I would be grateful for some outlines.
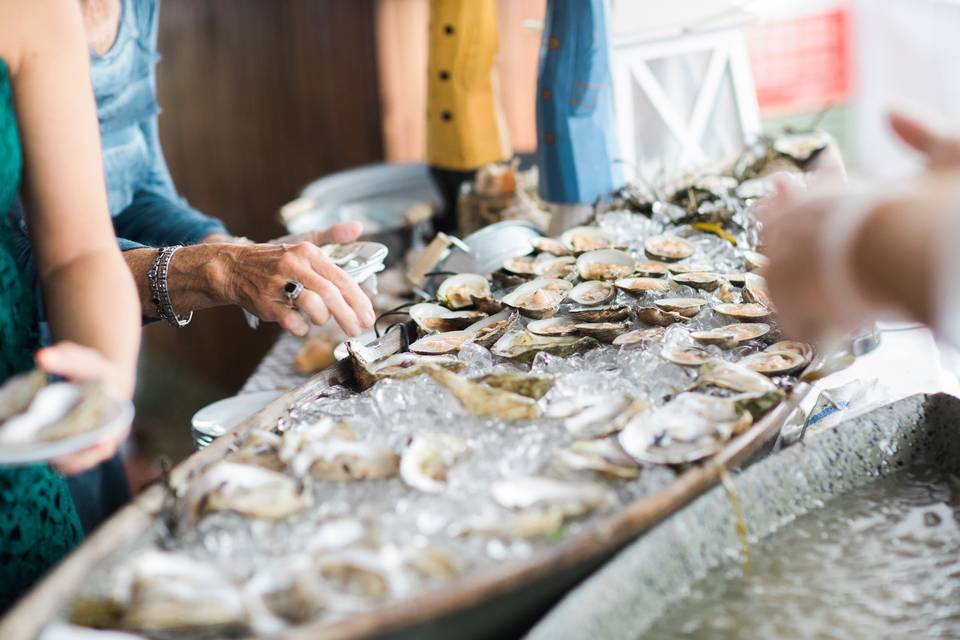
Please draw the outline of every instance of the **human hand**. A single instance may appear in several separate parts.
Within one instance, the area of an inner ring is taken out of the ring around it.
[[[323,231],[313,231],[300,234],[292,234],[270,241],[275,244],[294,244],[302,242],[310,242],[319,246],[330,244],[340,244],[352,242],[359,238],[363,231],[363,225],[357,221],[347,221],[338,223]]]
[[[888,115],[888,123],[898,138],[910,147],[924,156],[929,167],[935,170],[955,168],[960,167],[960,136],[943,135],[930,126],[917,119],[898,112],[893,112]]]
[[[36,355],[37,365],[47,373],[60,376],[70,381],[78,382],[100,380],[106,392],[113,397],[129,398],[133,383],[125,379],[121,368],[108,360],[95,350],[68,342],[60,342],[54,346],[39,350]],[[128,436],[130,428],[128,424],[124,429],[84,450],[52,460],[50,464],[60,472],[69,475],[82,472],[112,457]]]
[[[374,324],[375,317],[371,301],[356,283],[341,269],[334,265],[314,242],[302,241],[295,244],[275,244],[225,245],[220,253],[225,264],[223,269],[217,269],[217,286],[226,302],[237,304],[266,321],[275,321],[292,334],[302,336],[308,332],[310,326],[304,316],[316,325],[324,324],[332,316],[349,336],[355,337]],[[305,287],[292,308],[284,293],[284,287],[288,281],[301,282]]]

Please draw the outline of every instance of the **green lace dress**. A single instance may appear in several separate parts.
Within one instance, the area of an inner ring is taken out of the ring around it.
[[[26,467],[0,467],[0,614],[35,582],[40,575],[77,545],[83,536],[81,526],[65,479],[45,464]],[[11,85],[6,64],[0,58],[0,382],[33,366],[33,354],[39,344],[33,290],[15,259],[11,222],[8,216],[18,189],[22,166],[22,156],[11,95]]]

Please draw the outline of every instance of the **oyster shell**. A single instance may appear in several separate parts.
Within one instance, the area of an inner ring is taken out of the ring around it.
[[[470,447],[465,440],[445,434],[422,434],[413,437],[402,454],[400,461],[400,476],[409,486],[426,493],[440,493],[446,489],[448,470],[469,453]]]
[[[611,342],[618,336],[626,332],[629,327],[629,322],[596,322],[580,323],[575,325],[577,330],[580,334],[594,338],[602,342]]]
[[[654,328],[639,329],[627,332],[618,336],[613,340],[612,344],[619,346],[626,346],[638,344],[645,340],[658,341],[662,340],[664,333],[664,327],[652,327]]]
[[[502,506],[514,510],[547,509],[559,511],[565,518],[573,518],[585,515],[610,503],[612,498],[609,489],[603,484],[588,482],[564,481],[538,476],[526,476],[497,481],[491,485],[491,493],[495,501]]]
[[[555,454],[559,463],[572,470],[588,470],[598,472],[619,478],[629,479],[638,477],[640,473],[640,465],[624,451],[616,437],[608,437],[600,439],[574,441],[569,448],[560,450]]]
[[[771,328],[769,324],[763,323],[739,323],[708,330],[690,333],[693,339],[704,344],[721,346],[721,348],[728,349],[748,341],[762,337],[770,332]]]
[[[665,298],[654,301],[654,305],[658,308],[664,311],[678,313],[689,318],[696,316],[707,303],[706,300],[699,298]]]
[[[558,279],[566,279],[570,278],[576,274],[576,259],[572,256],[567,256],[553,257],[549,254],[540,254],[534,264],[534,273],[539,277]]]
[[[281,436],[271,432],[259,429],[250,433],[244,440],[241,446],[230,458],[232,463],[255,465],[274,471],[283,471],[286,467],[285,461],[281,459],[280,453],[284,440]]]
[[[473,334],[465,330],[430,334],[419,339],[409,345],[409,351],[413,353],[424,355],[444,355],[458,352],[463,345],[472,340]]]
[[[489,298],[491,294],[489,283],[482,275],[466,273],[449,277],[442,282],[437,291],[437,299],[448,308],[455,310],[475,306],[475,298]]]
[[[444,332],[461,330],[487,316],[482,312],[473,310],[461,311],[453,311],[439,304],[425,303],[420,303],[410,307],[409,312],[410,318],[425,332]]]
[[[503,297],[502,301],[505,305],[517,309],[522,315],[537,319],[549,317],[555,314],[567,293],[572,288],[572,284],[568,281],[560,279],[538,278],[517,288]]]
[[[799,168],[803,169],[831,144],[831,137],[825,131],[815,130],[816,131],[801,132],[785,134],[778,137],[772,142],[772,147],[775,152],[795,162]]]
[[[533,334],[543,336],[567,336],[577,333],[577,322],[569,318],[554,317],[529,322],[526,327],[527,331]]]
[[[743,393],[763,393],[777,389],[776,385],[766,377],[742,365],[714,358],[704,363],[700,368],[698,376],[693,388],[716,387]]]
[[[555,381],[554,377],[525,373],[514,373],[494,373],[474,378],[473,381],[492,387],[518,394],[537,400],[541,398],[552,388]]]
[[[699,290],[708,291],[715,291],[724,281],[723,277],[715,273],[699,271],[701,272],[692,272],[676,274],[672,279],[676,282]]]
[[[582,280],[616,280],[633,273],[635,266],[635,261],[631,255],[623,251],[612,249],[606,249],[586,252],[578,257],[576,262],[577,272]]]
[[[0,423],[0,444],[16,445],[42,441],[56,441],[94,429],[102,423],[110,401],[104,394],[99,384],[91,382],[82,384],[60,382],[45,385],[32,396],[26,409]],[[15,387],[11,387],[9,409],[21,406],[30,389],[40,379],[31,377],[14,382]]]
[[[537,353],[544,352],[554,356],[566,357],[580,352],[590,350],[600,345],[597,341],[588,337],[564,336],[539,336],[526,331],[509,333],[504,336],[491,348],[491,352],[495,355],[527,363],[532,362]]]
[[[670,287],[669,282],[661,278],[641,277],[629,277],[616,280],[614,284],[618,288],[632,295],[639,296],[651,291],[658,292],[665,291]]]
[[[770,310],[762,305],[755,303],[722,303],[714,306],[712,310],[721,315],[743,321],[761,321],[768,318],[773,314]]]
[[[591,280],[581,283],[576,286],[568,293],[567,298],[574,303],[581,306],[591,306],[607,304],[613,300],[616,295],[616,289],[614,285],[609,282],[596,280]]]
[[[183,521],[190,526],[210,513],[221,511],[233,511],[249,517],[265,519],[282,519],[307,507],[313,502],[309,486],[287,475],[258,466],[222,461],[216,463],[190,482],[183,497]]]
[[[37,393],[47,385],[47,377],[45,373],[36,369],[27,373],[11,376],[0,388],[0,422],[4,421],[13,416],[24,413],[29,407]]]
[[[460,525],[453,525],[451,533],[456,536],[488,536],[512,539],[520,538],[525,539],[538,538],[554,533],[562,527],[564,519],[563,513],[556,509],[545,509],[541,510],[530,510],[519,513],[507,518],[501,517],[470,522]]]
[[[709,265],[701,263],[694,263],[677,263],[668,265],[669,273],[677,275],[682,274],[704,272],[712,272],[713,268]]]
[[[732,272],[723,274],[723,277],[731,284],[738,287],[742,287],[746,281],[746,272]]]
[[[536,419],[539,415],[539,409],[536,402],[530,398],[519,394],[494,388],[485,384],[476,383],[438,367],[426,367],[426,373],[454,396],[469,413],[478,416],[495,417],[508,422]]]
[[[765,279],[763,277],[753,273],[745,273],[744,284],[741,293],[744,303],[755,303],[770,309],[774,308],[772,301],[769,295]]]
[[[806,343],[787,340],[775,343],[766,348],[765,351],[770,352],[782,352],[784,351],[794,353],[802,357],[805,365],[810,363],[813,359],[815,354],[813,347]]]
[[[680,394],[664,405],[652,411],[639,414],[627,423],[619,435],[619,441],[624,450],[637,461],[655,464],[680,464],[696,461],[717,453],[732,436],[743,431],[753,423],[749,412],[738,407],[734,399],[720,398],[698,393],[685,392]]]
[[[502,265],[501,269],[509,273],[522,276],[533,276],[535,273],[534,268],[535,258],[527,256],[507,258]]]
[[[682,366],[693,367],[698,367],[702,365],[713,357],[709,352],[704,349],[697,347],[665,347],[660,351],[660,356],[669,361]]]
[[[327,598],[331,609],[347,612],[366,610],[371,602],[380,602],[390,598],[399,597],[409,592],[412,587],[411,582],[403,570],[403,562],[399,554],[387,554],[385,550],[377,552],[361,548],[353,547],[322,555],[316,558],[314,562],[319,576],[326,585]]]
[[[651,259],[669,262],[674,262],[688,258],[694,254],[695,250],[694,246],[687,241],[676,236],[662,235],[648,237],[644,243],[644,250],[646,255]]]
[[[605,436],[616,431],[614,424],[617,418],[630,410],[636,404],[636,409],[646,406],[646,400],[637,400],[624,394],[606,394],[580,395],[554,400],[547,408],[545,413],[547,417],[563,419],[565,427],[570,434],[577,438],[596,438]]]
[[[743,358],[738,362],[749,369],[768,376],[785,375],[796,372],[807,364],[802,355],[789,351],[766,351],[759,353],[754,353]]]
[[[466,332],[471,335],[471,341],[488,349],[508,331],[517,324],[519,316],[515,311],[509,310],[505,310],[482,319],[465,329]]]
[[[640,277],[664,277],[670,272],[667,264],[657,261],[638,261],[636,264],[634,274]]]
[[[428,356],[411,353],[397,353],[374,361],[371,357],[371,351],[356,341],[348,341],[346,345],[351,361],[354,376],[360,388],[365,389],[369,388],[379,380],[388,378],[403,379],[421,375],[423,365],[434,364],[452,371],[460,371],[466,366],[456,358],[451,356]]]
[[[385,444],[367,441],[359,441],[336,438],[304,441],[300,448],[289,460],[289,469],[298,476],[309,475],[318,479],[342,481],[381,479],[395,476],[398,471],[399,456]]]
[[[758,252],[749,250],[745,250],[741,253],[745,263],[746,269],[749,272],[759,271],[769,265],[769,258],[766,256]]]
[[[573,319],[579,322],[614,322],[624,320],[629,316],[630,310],[630,306],[623,304],[614,304],[591,307],[572,307],[566,311]]]
[[[572,253],[577,254],[583,253],[588,251],[612,248],[614,245],[614,238],[612,234],[598,227],[592,226],[580,226],[569,229],[562,234],[560,240]]]
[[[551,254],[557,256],[564,256],[569,254],[570,250],[560,241],[556,239],[547,237],[534,237],[530,242],[534,250],[538,252]]]
[[[637,309],[637,316],[644,324],[660,327],[666,327],[678,322],[684,322],[688,320],[687,317],[679,313],[662,310],[656,307],[641,307]]]

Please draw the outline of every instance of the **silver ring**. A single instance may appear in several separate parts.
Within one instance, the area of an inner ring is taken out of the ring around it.
[[[284,286],[283,290],[285,295],[291,306],[295,306],[296,299],[302,294],[305,286],[301,283],[296,281],[288,281]]]

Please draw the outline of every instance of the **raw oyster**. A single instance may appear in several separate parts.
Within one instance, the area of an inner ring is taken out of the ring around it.
[[[233,511],[253,518],[272,519],[282,519],[309,506],[313,502],[309,486],[287,475],[258,466],[222,461],[211,466],[197,478],[190,481],[183,498],[184,511],[182,520],[189,526],[208,514],[219,511]]]
[[[693,388],[717,387],[743,393],[761,393],[777,389],[776,385],[763,375],[741,365],[714,358],[704,363],[700,368],[698,376]]]
[[[537,353],[545,352],[551,355],[566,357],[580,352],[590,350],[600,345],[597,341],[588,337],[562,336],[553,337],[536,335],[527,331],[507,333],[491,348],[491,352],[495,355],[527,363],[531,362]]]
[[[656,464],[678,464],[695,461],[717,453],[732,436],[743,431],[752,424],[751,413],[739,408],[734,400],[687,392],[680,394],[664,405],[652,411],[638,414],[625,425],[619,436],[619,443],[629,455],[638,461]]]
[[[116,569],[109,596],[101,597],[78,597],[71,604],[71,620],[76,624],[90,627],[127,629],[149,633],[202,631],[228,635],[247,628],[246,602],[237,584],[216,566],[181,554],[151,550],[138,553]]]
[[[577,272],[582,280],[616,280],[634,272],[635,262],[632,256],[626,252],[613,249],[606,249],[586,252],[578,257],[576,262]]]
[[[546,509],[557,510],[566,518],[574,518],[585,515],[610,503],[611,499],[610,491],[605,485],[591,482],[564,481],[538,476],[527,476],[496,481],[491,486],[491,493],[495,501],[502,506],[513,510]]]
[[[330,438],[317,440],[313,439],[303,442],[300,448],[288,461],[290,470],[298,476],[309,475],[317,479],[344,481],[382,479],[395,476],[398,472],[399,456],[385,444],[367,441],[359,441]]]
[[[620,478],[634,478],[640,475],[640,465],[624,451],[616,437],[608,437],[600,439],[584,440],[575,441],[569,448],[559,450],[556,455],[557,460],[564,466],[573,470],[590,470]]]
[[[702,365],[713,357],[709,352],[704,349],[697,347],[665,347],[660,351],[660,356],[669,361],[682,366],[694,367],[698,367]]]
[[[669,282],[661,278],[641,277],[629,277],[616,280],[614,284],[618,288],[632,295],[642,295],[651,291],[657,292],[666,290],[670,287]]]
[[[663,311],[678,313],[689,318],[696,316],[707,303],[706,300],[699,298],[665,298],[654,301],[654,305]]]
[[[673,262],[688,258],[694,254],[695,250],[694,246],[686,240],[675,236],[663,235],[648,237],[644,243],[644,252],[650,259]]]
[[[582,335],[591,337],[603,342],[611,342],[618,336],[626,332],[629,327],[629,322],[594,322],[580,323],[575,325],[578,332]]]
[[[591,306],[607,304],[616,296],[616,289],[613,284],[604,281],[594,280],[590,280],[581,283],[576,286],[568,293],[567,298],[572,302],[581,306]]]
[[[516,275],[525,276],[534,276],[534,258],[526,256],[516,257],[507,259],[503,264],[501,268],[505,271]]]
[[[739,323],[704,331],[692,332],[691,337],[701,343],[715,345],[728,349],[748,341],[762,337],[770,332],[771,326],[765,323]]]
[[[672,278],[676,282],[697,289],[705,291],[714,291],[725,281],[719,274],[708,272],[699,271],[677,274]]]
[[[493,373],[474,378],[473,381],[492,387],[518,394],[537,400],[541,398],[552,388],[555,381],[554,377],[527,373],[511,373]]]
[[[551,254],[557,256],[569,255],[570,251],[562,242],[556,239],[547,237],[535,237],[530,241],[534,250],[538,252]]]
[[[459,438],[444,434],[424,434],[413,436],[400,457],[400,476],[409,486],[426,493],[440,493],[446,488],[448,470],[470,452],[470,448],[467,442]]]
[[[615,322],[624,320],[629,316],[630,308],[627,304],[613,304],[607,305],[588,307],[572,307],[566,311],[571,318],[580,322]]]
[[[754,353],[743,358],[738,362],[749,369],[768,376],[785,375],[796,372],[807,364],[800,354],[789,351],[766,351],[759,353]]]
[[[47,377],[45,373],[37,369],[30,372],[13,376],[6,381],[0,388],[0,422],[11,417],[25,412],[28,408],[36,395],[47,383]]]
[[[773,314],[768,308],[756,303],[722,303],[714,306],[713,308],[716,313],[739,320],[752,322],[765,320]]]
[[[590,226],[582,226],[569,229],[562,234],[560,240],[572,253],[579,254],[589,251],[612,248],[614,244],[614,238],[610,233],[598,227]]]
[[[619,346],[626,346],[638,344],[645,340],[658,341],[662,340],[664,333],[664,327],[652,327],[654,328],[640,329],[627,332],[618,336],[613,340],[612,344]]]
[[[514,311],[510,310],[505,310],[496,314],[486,317],[471,325],[464,330],[471,336],[471,341],[488,349],[507,332],[517,324],[519,315]]]
[[[495,417],[508,422],[524,420],[535,420],[539,415],[539,409],[535,400],[525,396],[471,381],[438,367],[426,367],[425,372],[457,398],[463,408],[473,415]]]
[[[637,316],[643,323],[657,327],[666,327],[678,322],[686,322],[689,318],[679,313],[662,310],[656,307],[641,307],[637,309]]]
[[[553,317],[529,322],[526,327],[527,331],[533,334],[543,336],[567,336],[577,333],[577,322],[569,318]]]
[[[44,385],[33,395],[26,409],[0,423],[0,444],[18,445],[41,441],[55,441],[94,429],[102,423],[110,401],[103,393],[98,383],[77,384],[61,382]],[[30,387],[40,378],[27,378],[15,383],[19,391],[12,387],[10,408],[21,405]],[[13,397],[23,392],[19,398]]]
[[[361,548],[348,548],[317,557],[314,562],[320,577],[327,586],[327,600],[330,608],[342,612],[352,612],[365,610],[371,601],[379,602],[389,598],[396,598],[409,592],[412,586],[411,582],[403,570],[402,559],[399,554],[390,554],[387,549],[377,552]]]
[[[656,261],[641,261],[636,264],[634,273],[641,277],[665,277],[669,272],[668,266],[662,262]]]
[[[507,518],[499,517],[492,519],[476,520],[461,524],[452,525],[450,533],[454,536],[487,536],[514,539],[519,538],[537,538],[549,535],[559,530],[563,526],[564,516],[560,510],[554,509],[544,509],[542,510],[530,510],[519,513]]]
[[[474,310],[458,311],[453,311],[441,305],[429,303],[419,303],[409,309],[410,318],[425,332],[444,332],[461,330],[486,316],[483,312]]]
[[[787,340],[775,343],[769,346],[765,351],[772,352],[780,352],[784,351],[794,353],[802,357],[805,365],[810,363],[813,359],[815,354],[813,348],[808,344],[801,342]]]
[[[448,278],[441,283],[437,291],[437,298],[444,306],[456,310],[476,305],[475,298],[489,298],[491,293],[488,281],[482,275],[474,274],[459,274]]]
[[[502,298],[503,304],[516,309],[524,316],[537,319],[549,317],[555,314],[572,285],[569,281],[558,279],[539,278],[516,288]]]
[[[622,426],[619,422],[623,416],[646,410],[649,405],[645,399],[636,399],[626,394],[608,394],[583,395],[555,400],[548,407],[545,415],[554,418],[563,418],[566,430],[575,438],[599,438],[616,432]]]
[[[553,256],[550,254],[540,254],[535,261],[533,266],[534,274],[540,277],[558,279],[566,279],[570,278],[576,274],[576,259],[572,256]]]
[[[675,275],[705,272],[711,273],[713,268],[709,265],[700,263],[675,263],[667,265],[670,273]]]
[[[252,432],[246,437],[238,450],[229,458],[232,463],[256,465],[274,471],[283,471],[287,464],[280,458],[280,451],[284,441],[282,437],[274,433],[259,429]]]
[[[420,375],[424,365],[435,364],[452,371],[459,371],[465,368],[464,364],[454,357],[448,356],[427,356],[410,353],[398,353],[374,361],[371,356],[372,351],[355,341],[348,341],[346,345],[350,358],[355,379],[361,389],[367,389],[380,380],[388,378],[404,379]]]
[[[746,273],[744,279],[744,283],[741,294],[744,302],[749,303],[756,303],[761,305],[768,309],[774,309],[773,304],[769,295],[765,279],[763,277],[753,273]]]
[[[444,355],[458,352],[465,343],[472,340],[473,334],[465,330],[430,334],[419,339],[409,345],[409,352],[425,355]]]

